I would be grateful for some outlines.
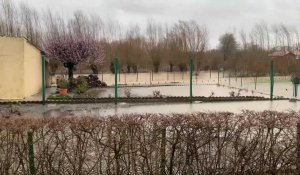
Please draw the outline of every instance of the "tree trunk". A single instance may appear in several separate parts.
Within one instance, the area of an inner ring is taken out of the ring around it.
[[[127,65],[127,73],[130,73],[131,71],[131,66],[129,65]]]
[[[110,70],[113,75],[115,73],[114,68],[114,63],[112,61],[110,65]]]
[[[98,74],[99,73],[97,65],[93,64],[91,64],[90,67],[93,73],[94,74]]]
[[[170,68],[170,72],[173,72],[173,66],[175,66],[171,63],[169,64]]]
[[[69,86],[72,87],[73,87],[73,81],[74,77],[73,79],[73,73],[75,64],[73,63],[64,63],[64,67],[68,68],[68,72]]]
[[[132,68],[134,73],[138,73],[138,69],[137,65],[133,65]]]
[[[159,70],[159,65],[154,65],[154,72],[156,72],[156,74]]]

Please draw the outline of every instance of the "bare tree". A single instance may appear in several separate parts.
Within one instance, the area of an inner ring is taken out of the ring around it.
[[[146,32],[147,34],[147,50],[148,54],[151,59],[153,67],[155,72],[158,72],[160,65],[162,61],[162,49],[161,49],[163,38],[163,29],[161,25],[157,23],[156,24],[153,20],[149,20],[148,23]]]
[[[236,53],[237,47],[237,43],[235,38],[233,34],[229,33],[227,33],[225,34],[220,37],[220,47],[219,45],[220,50],[224,53],[223,54],[224,61],[227,61],[230,57],[234,56],[235,51]]]
[[[204,54],[204,52],[207,46],[208,40],[208,34],[207,30],[205,26],[201,26],[197,23],[194,21],[179,21],[175,26],[175,30],[179,31],[180,38],[183,45],[184,52],[188,53],[190,58],[191,58],[195,59],[196,63],[195,65],[198,67],[199,63],[199,58],[201,58]]]
[[[0,35],[9,36],[21,36],[21,28],[20,21],[18,17],[18,12],[16,7],[11,0],[1,0],[0,15],[0,22],[2,26],[0,30]]]

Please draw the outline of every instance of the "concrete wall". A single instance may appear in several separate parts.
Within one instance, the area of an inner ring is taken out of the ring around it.
[[[24,98],[24,75],[23,77],[24,69],[24,53],[23,55],[24,49],[24,39],[20,38],[14,38],[0,37],[0,99],[19,99]]]
[[[24,96],[27,97],[36,94],[40,92],[42,88],[42,65],[41,54],[39,50],[25,41],[24,44]]]
[[[0,99],[10,99],[8,100],[17,99],[23,99],[38,93],[41,91],[42,77],[41,56],[40,51],[30,44],[28,43],[26,39],[22,38],[0,37]]]

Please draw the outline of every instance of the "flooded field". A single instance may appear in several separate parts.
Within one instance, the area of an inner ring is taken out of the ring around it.
[[[257,101],[245,102],[225,102],[203,103],[195,102],[192,104],[187,103],[155,104],[133,104],[121,103],[117,105],[111,104],[49,104],[44,106],[35,104],[34,105],[30,104],[23,105],[19,107],[19,112],[20,110],[22,116],[27,117],[50,117],[73,116],[103,116],[119,114],[140,113],[159,113],[163,114],[176,113],[208,112],[229,112],[238,113],[243,111],[241,110],[247,110],[262,111],[266,110],[283,111],[300,111],[300,104],[296,102],[290,102],[285,100],[283,101],[263,101],[255,102]],[[8,106],[0,106],[2,110]]]
[[[242,96],[260,96],[269,97],[270,91],[270,77],[258,77],[255,84],[255,77],[239,77],[229,76],[229,73],[221,73],[206,71],[201,71],[193,75],[193,95],[198,96],[230,96],[230,92],[234,91],[236,96],[238,94]],[[122,98],[127,95],[124,93],[130,91],[130,96],[135,97],[141,97],[152,96],[154,91],[160,91],[162,95],[169,96],[189,96],[189,74],[186,72],[177,72],[169,73],[165,72],[159,73],[153,73],[149,73],[129,74],[122,74],[118,76],[118,81],[121,86],[119,89],[119,94]],[[293,97],[293,86],[290,80],[290,76],[277,76],[275,78],[274,95],[289,98]],[[105,97],[114,96],[114,88],[101,88],[99,89],[92,89],[88,92],[90,96],[101,97]],[[104,81],[110,86],[114,85],[114,74],[99,74],[99,79]],[[151,87],[125,87],[128,86],[148,86],[151,85]],[[162,85],[175,85],[173,86],[160,86]],[[220,86],[217,85],[219,82]]]
[[[125,97],[130,94],[130,97],[149,97],[153,96],[153,92],[158,91],[159,91],[161,95],[166,96],[189,96],[190,91],[188,85],[184,85],[180,86],[168,86],[146,87],[120,87],[118,90],[120,98],[121,97]],[[193,88],[193,95],[196,96],[203,96],[207,97],[212,96],[219,96],[226,97],[231,95],[233,91],[235,95],[244,96],[263,96],[268,97],[268,95],[253,90],[245,89],[240,89],[232,88],[220,85],[221,86],[215,85],[194,85]],[[102,97],[114,97],[114,88],[100,88],[96,89],[91,89],[87,92],[88,96],[101,98]]]
[[[209,112],[232,112],[237,113],[246,110],[262,111],[266,110],[287,111],[292,110],[299,111],[300,107],[299,103],[286,100],[274,101],[229,102],[220,102],[208,103],[194,102],[193,104],[185,103],[171,103],[133,104],[121,103],[117,105],[107,103],[105,104],[47,104],[46,106],[29,104],[19,106],[18,109],[22,116],[42,116],[46,117],[73,116],[104,116],[117,114],[140,113],[164,113],[162,114],[172,113]],[[253,77],[242,78],[240,77],[229,77],[226,73],[225,75],[219,74],[219,80],[217,72],[201,72],[193,77],[193,96],[203,96],[207,97],[211,96],[218,97],[216,96],[227,97],[232,96],[232,92],[236,96],[258,96],[269,97],[270,89],[269,77],[259,77],[256,84]],[[153,91],[159,91],[162,96],[189,96],[188,74],[175,73],[171,74],[163,73],[154,74],[150,82],[150,74],[144,73],[138,75],[138,84],[136,80],[137,74],[132,74],[126,75],[126,80],[124,74],[121,75],[120,84],[118,91],[120,97],[153,97]],[[278,97],[281,96],[287,98],[293,97],[293,87],[289,77],[275,77],[274,95]],[[97,98],[106,97],[114,97],[114,87],[108,87],[106,88],[97,88],[88,90],[88,96]],[[103,79],[109,86],[113,85],[113,74],[104,74]],[[8,106],[0,106],[0,111],[6,108]],[[102,75],[99,75],[99,79],[102,80]],[[143,87],[136,87],[138,85]],[[217,85],[218,81],[220,85]]]

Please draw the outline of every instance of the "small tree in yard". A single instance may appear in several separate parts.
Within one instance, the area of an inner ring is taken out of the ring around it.
[[[98,42],[93,40],[94,39],[80,37],[80,36],[75,37],[75,36],[66,35],[66,36],[58,38],[50,39],[47,41],[45,49],[47,53],[49,56],[54,58],[63,63],[64,67],[68,68],[69,81],[72,82],[73,78],[73,74],[74,66],[81,62],[86,62],[101,63],[103,59],[101,46]]]
[[[102,44],[96,40],[91,33],[87,32],[81,32],[75,31],[70,24],[66,26],[62,19],[53,18],[51,14],[49,16],[47,28],[48,29],[45,40],[44,44],[44,48],[48,56],[57,60],[63,63],[63,64],[68,70],[69,79],[71,86],[73,81],[73,75],[74,67],[78,64],[82,62],[88,63],[94,65],[104,62],[103,61],[104,56]]]

